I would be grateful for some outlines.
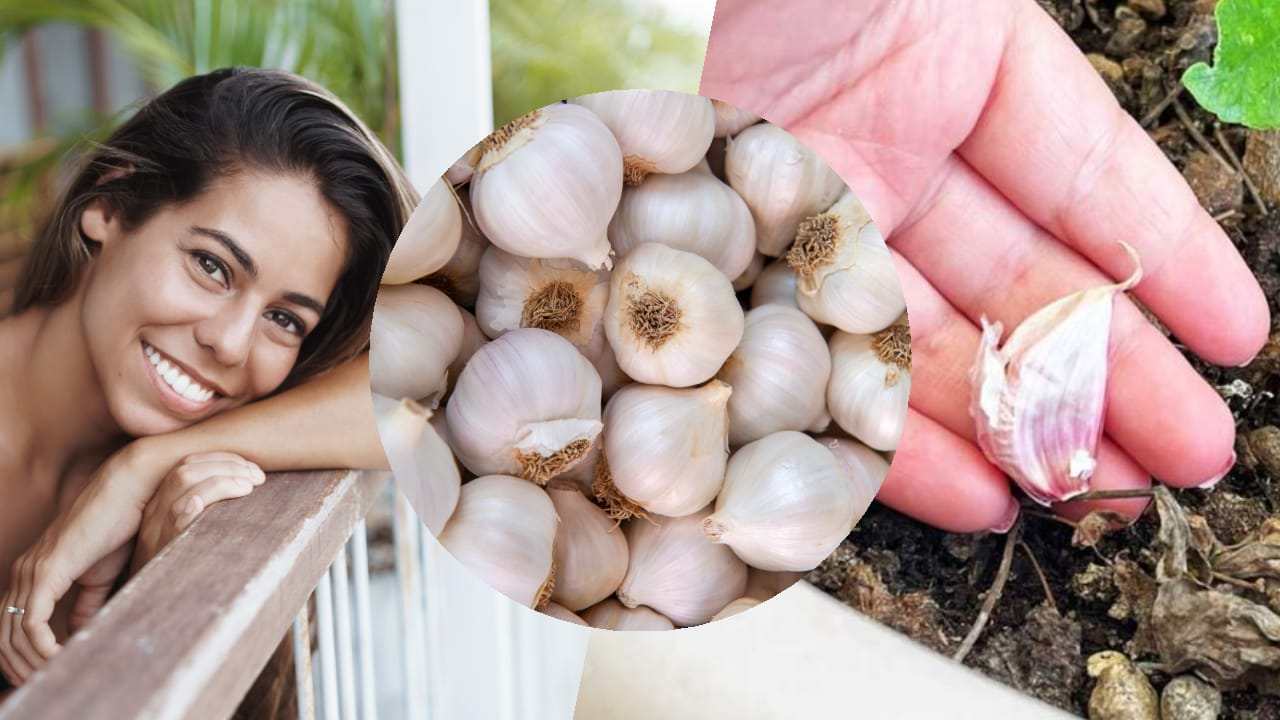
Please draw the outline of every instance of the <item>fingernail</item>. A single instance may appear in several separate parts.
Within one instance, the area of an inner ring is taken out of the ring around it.
[[[1010,497],[1008,505],[1000,520],[995,525],[990,528],[990,532],[1000,534],[1007,533],[1014,525],[1019,515],[1021,506],[1020,502],[1014,497]]]
[[[1195,487],[1206,490],[1212,488],[1226,476],[1234,466],[1237,460],[1237,453],[1233,450],[1228,462],[1219,473],[1200,484]]]

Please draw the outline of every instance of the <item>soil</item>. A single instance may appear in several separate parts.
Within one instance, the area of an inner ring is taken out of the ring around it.
[[[1207,365],[1183,349],[1191,363],[1223,396],[1237,420],[1237,466],[1211,491],[1191,490],[1174,493],[1188,512],[1202,515],[1222,543],[1238,542],[1280,509],[1280,355],[1280,133],[1267,134],[1219,122],[1184,91],[1172,96],[1184,68],[1210,58],[1216,39],[1212,0],[1038,0],[1083,50],[1126,110],[1144,125],[1170,160],[1180,169],[1204,206],[1217,218],[1255,274],[1271,304],[1273,325],[1270,345],[1246,368],[1223,368]],[[1159,525],[1153,509],[1132,526],[1104,536],[1093,548],[1072,546],[1073,528],[1043,513],[1025,512],[1007,581],[985,628],[964,662],[989,676],[1077,715],[1086,716],[1095,681],[1086,674],[1086,659],[1095,652],[1138,647],[1141,609],[1132,602],[1148,582],[1156,558],[1151,548]],[[923,525],[876,504],[839,549],[808,579],[857,609],[950,656],[973,626],[999,567],[1007,538],[996,535],[952,535]],[[1248,689],[1223,692],[1221,719],[1280,720],[1280,698]],[[1138,651],[1133,658],[1159,691],[1171,678],[1157,670],[1158,657]],[[1258,195],[1243,182],[1247,174]]]

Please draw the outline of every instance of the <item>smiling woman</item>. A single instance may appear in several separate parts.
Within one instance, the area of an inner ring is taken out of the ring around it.
[[[17,275],[12,307],[0,309],[0,360],[0,613],[0,674],[20,685],[58,650],[60,640],[101,606],[132,554],[135,569],[211,503],[248,494],[272,470],[383,466],[367,392],[368,325],[382,269],[416,198],[388,151],[335,97],[313,83],[286,72],[237,68],[189,78],[152,100],[84,159]]]

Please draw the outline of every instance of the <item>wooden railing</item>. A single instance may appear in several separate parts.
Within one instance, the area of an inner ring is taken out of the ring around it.
[[[0,708],[0,720],[105,718],[222,719],[232,713],[349,537],[359,525],[390,476],[385,472],[325,471],[276,474],[247,497],[214,505],[131,579],[87,626],[67,643],[58,656]]]

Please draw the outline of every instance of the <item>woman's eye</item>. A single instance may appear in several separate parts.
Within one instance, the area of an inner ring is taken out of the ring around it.
[[[268,312],[266,316],[269,320],[292,334],[303,335],[305,328],[301,321],[289,313],[277,310],[273,310]]]
[[[196,261],[203,272],[224,286],[228,283],[227,272],[223,263],[216,258],[206,253],[199,252],[194,253]]]

